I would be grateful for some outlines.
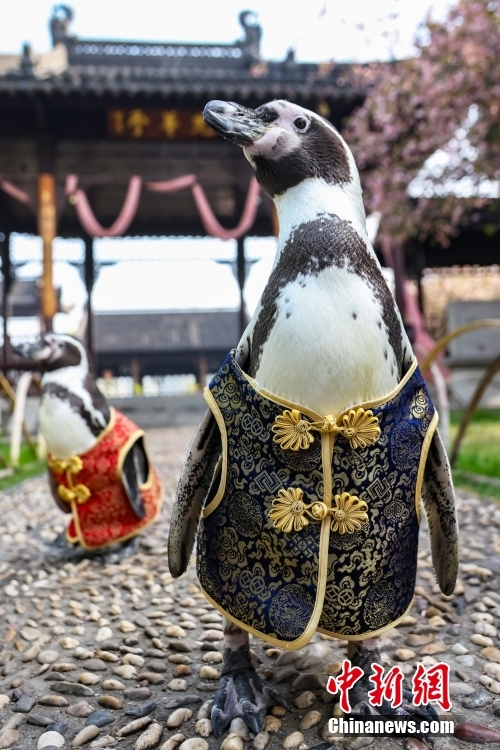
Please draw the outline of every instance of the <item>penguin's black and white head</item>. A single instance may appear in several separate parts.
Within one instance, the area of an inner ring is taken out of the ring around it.
[[[259,185],[273,198],[282,195],[289,189],[308,179],[317,178],[329,185],[346,186],[354,182],[359,186],[359,177],[352,153],[334,126],[320,116],[295,104],[282,100],[275,100],[253,110],[234,103],[215,100],[207,104],[203,114],[206,121],[217,133],[243,148],[246,157],[254,168]]]
[[[40,429],[45,439],[49,452],[59,458],[66,458],[71,455],[77,455],[93,446],[97,437],[110,421],[110,410],[104,397],[97,388],[89,369],[87,353],[82,343],[74,337],[65,334],[47,333],[31,344],[24,344],[14,347],[14,351],[19,355],[38,363],[43,374],[42,381],[42,390],[39,414]]]
[[[25,358],[38,362],[43,373],[52,372],[66,368],[76,368],[85,375],[88,373],[88,358],[84,346],[76,338],[65,334],[47,333],[39,338],[36,342],[22,344],[14,347],[14,352]]]

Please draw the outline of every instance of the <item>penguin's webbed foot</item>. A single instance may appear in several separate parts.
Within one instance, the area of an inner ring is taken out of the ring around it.
[[[52,548],[60,549],[65,550],[70,550],[74,549],[74,545],[68,541],[65,530],[58,534],[56,538],[49,542],[45,542],[46,545]]]
[[[72,562],[76,563],[86,559],[95,560],[104,564],[114,564],[119,563],[125,558],[137,553],[139,541],[136,536],[123,542],[109,545],[109,547],[93,550],[84,548],[80,544],[68,542],[65,531],[59,534],[53,541],[45,544],[47,550],[45,554],[46,559],[51,563],[64,562]]]
[[[385,719],[391,719],[405,721],[412,721],[416,724],[417,732],[408,730],[408,736],[419,737],[424,740],[430,747],[434,747],[434,739],[429,733],[421,730],[421,722],[425,721],[429,722],[435,720],[439,721],[439,715],[432,705],[414,707],[412,700],[413,694],[408,690],[403,690],[403,702],[399,707],[394,707],[384,699],[381,706],[374,707],[369,704],[367,695],[365,700],[356,704],[353,709],[353,714],[367,718],[383,717]]]
[[[137,553],[139,545],[139,536],[135,536],[122,542],[113,544],[106,548],[99,550],[98,557],[100,561],[106,564],[116,564]]]
[[[244,645],[236,650],[225,649],[222,675],[218,690],[215,696],[211,717],[213,733],[217,739],[228,727],[233,719],[242,717],[252,732],[257,735],[264,727],[266,711],[268,707],[278,704],[288,708],[287,704],[276,689],[259,677],[252,664],[248,645]]]

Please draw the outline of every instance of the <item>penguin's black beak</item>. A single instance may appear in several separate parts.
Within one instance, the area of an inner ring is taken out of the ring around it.
[[[203,116],[208,125],[214,129],[217,133],[234,143],[243,147],[251,145],[265,134],[272,126],[271,122],[255,110],[244,107],[233,102],[226,102],[218,100],[212,100],[205,107]]]
[[[50,345],[42,337],[33,343],[25,343],[13,346],[13,352],[19,356],[30,360],[41,361],[49,358],[52,352]]]

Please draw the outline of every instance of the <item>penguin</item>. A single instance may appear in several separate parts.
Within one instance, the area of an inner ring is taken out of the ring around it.
[[[109,406],[90,371],[87,351],[80,341],[70,335],[47,333],[34,343],[27,343],[14,347],[16,353],[39,364],[42,371],[39,427],[47,446],[49,470],[49,482],[54,499],[60,509],[67,513],[73,513],[73,520],[66,534],[70,543],[78,542],[83,548],[99,550],[109,545],[130,540],[157,517],[161,507],[161,486],[147,454],[143,433],[127,418]],[[95,477],[87,484],[94,485],[81,497],[73,498],[72,487],[82,476],[91,474]],[[106,528],[99,535],[98,522],[89,520],[91,510]],[[68,477],[68,467],[76,458],[80,469]],[[98,477],[99,466],[109,472]],[[109,518],[102,511],[101,505],[107,505]]]
[[[437,418],[396,305],[367,234],[361,185],[354,157],[340,133],[323,117],[285,100],[275,100],[253,110],[232,102],[212,101],[205,106],[204,119],[220,136],[241,147],[261,187],[274,200],[280,224],[274,266],[257,308],[235,351],[230,354],[205,392],[209,408],[192,439],[178,487],[168,543],[169,567],[174,578],[185,572],[198,531],[197,574],[205,594],[226,617],[223,674],[212,712],[213,731],[218,737],[235,717],[241,715],[254,733],[262,730],[267,706],[284,702],[274,688],[259,678],[250,660],[248,632],[285,648],[298,648],[307,643],[317,629],[348,641],[348,659],[365,673],[349,693],[354,712],[436,716],[433,706],[413,708],[409,693],[398,709],[384,701],[381,708],[373,708],[368,701],[370,664],[380,663],[379,635],[410,610],[415,580],[421,497],[428,521],[434,569],[441,591],[452,594],[458,569],[458,533],[452,477],[447,455],[436,427]],[[350,482],[358,486],[353,495],[343,491]]]

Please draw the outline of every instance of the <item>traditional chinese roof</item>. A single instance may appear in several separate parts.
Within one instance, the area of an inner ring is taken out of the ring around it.
[[[349,65],[325,65],[296,63],[292,50],[284,61],[266,61],[261,58],[260,43],[262,30],[248,10],[238,16],[244,33],[242,38],[231,44],[191,44],[82,39],[68,32],[74,13],[68,6],[57,6],[50,21],[54,52],[44,56],[34,56],[27,45],[17,59],[11,55],[3,64],[0,55],[0,92],[11,96],[92,95],[99,97],[194,97],[202,99],[225,98],[259,102],[279,97],[295,100],[349,100],[348,111],[360,96],[349,84]]]
[[[68,6],[57,6],[50,23],[54,49],[45,55],[34,55],[26,45],[21,55],[0,55],[0,214],[8,231],[37,233],[37,182],[39,173],[53,173],[56,181],[58,235],[66,237],[83,236],[84,230],[66,188],[68,175],[77,175],[79,187],[85,191],[96,219],[103,227],[111,227],[122,209],[131,176],[139,175],[145,183],[163,181],[193,173],[207,195],[214,214],[224,227],[235,228],[242,215],[252,174],[251,167],[234,146],[216,135],[203,120],[202,111],[209,98],[234,99],[253,108],[273,98],[288,98],[327,117],[338,127],[364,96],[351,82],[351,66],[297,63],[291,51],[283,61],[262,60],[260,45],[262,30],[248,10],[241,13],[242,38],[230,44],[155,43],[84,39],[69,33],[73,12]],[[135,217],[125,232],[132,236],[204,236],[207,232],[189,189],[167,194],[143,190]],[[256,235],[271,235],[275,229],[271,200],[262,195],[251,231]]]

